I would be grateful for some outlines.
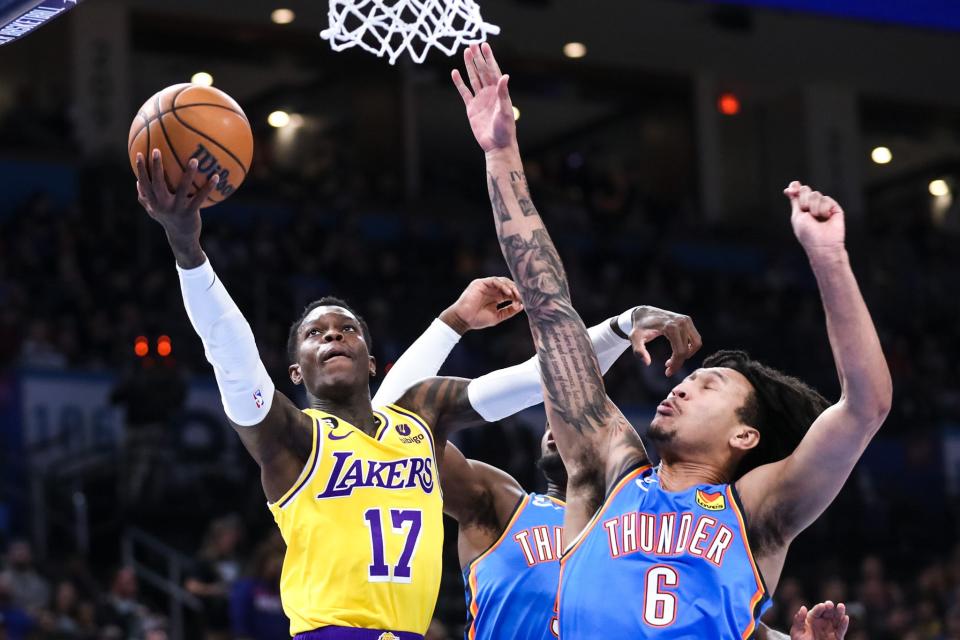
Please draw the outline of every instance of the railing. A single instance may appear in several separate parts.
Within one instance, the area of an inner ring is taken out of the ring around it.
[[[87,499],[84,483],[94,472],[114,468],[114,456],[110,454],[91,454],[84,457],[72,457],[66,460],[49,460],[28,467],[28,490],[31,519],[31,532],[36,554],[41,559],[47,558],[51,528],[56,527],[65,531],[74,542],[78,552],[85,555],[89,551],[91,535]],[[58,499],[68,505],[58,504]]]
[[[136,528],[130,528],[125,531],[122,541],[122,552],[124,564],[133,569],[140,580],[158,590],[168,598],[169,606],[170,637],[175,640],[182,640],[184,636],[184,607],[199,611],[202,607],[201,601],[182,587],[184,572],[192,563],[192,559],[168,545],[149,533]],[[150,555],[156,562],[152,565],[145,560],[144,555]],[[157,568],[156,564],[162,565],[161,569]]]

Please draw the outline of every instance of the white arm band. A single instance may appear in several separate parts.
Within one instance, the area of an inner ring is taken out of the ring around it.
[[[217,276],[208,260],[194,269],[185,270],[177,266],[185,308],[192,325],[203,343],[207,360],[213,365],[225,413],[232,422],[240,426],[253,426],[263,421],[271,407],[275,388],[260,358],[251,328]]]
[[[372,402],[374,408],[394,403],[412,386],[420,380],[436,375],[452,350],[460,340],[461,336],[440,319],[435,319],[428,328],[399,358],[387,374],[377,391]]]
[[[489,422],[497,421],[543,402],[539,365],[537,356],[521,364],[487,374],[471,381],[467,389],[470,402],[479,415]],[[609,320],[588,329],[599,362],[602,374],[605,374],[631,343],[617,335],[610,325]],[[632,309],[618,318],[618,325],[624,330],[623,318],[625,314],[628,324],[625,332],[628,336],[632,325]]]

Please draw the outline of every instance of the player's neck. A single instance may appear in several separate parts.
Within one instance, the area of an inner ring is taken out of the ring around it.
[[[660,486],[667,491],[682,491],[701,484],[725,484],[730,482],[729,472],[725,469],[713,464],[700,462],[684,461],[671,461],[663,460],[658,469],[658,475],[660,479]]]
[[[331,414],[370,435],[374,435],[378,427],[374,417],[368,388],[364,388],[342,397],[334,398],[330,397],[318,398],[310,397],[310,407]]]
[[[557,500],[564,502],[566,501],[565,485],[560,485],[548,480],[546,495]]]

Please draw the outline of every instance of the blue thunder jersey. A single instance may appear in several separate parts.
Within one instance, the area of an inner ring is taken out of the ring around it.
[[[564,516],[564,503],[548,496],[529,493],[521,499],[502,535],[489,549],[474,560],[464,570],[468,617],[465,640],[491,640],[508,637],[528,640],[553,639],[554,607],[560,570],[559,559],[562,548],[561,536]]]
[[[763,581],[750,550],[739,496],[732,485],[699,485],[680,492],[667,492],[661,487],[656,471],[647,465],[631,471],[617,483],[585,530],[562,559],[558,603],[560,639],[578,640],[593,638],[648,638],[741,640],[753,637],[761,615],[771,604]]]

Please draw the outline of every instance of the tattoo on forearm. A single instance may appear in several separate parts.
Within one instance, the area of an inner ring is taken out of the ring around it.
[[[489,190],[491,202],[494,212],[500,222],[505,222],[511,220],[511,216],[504,200],[503,195],[496,177],[489,175]]]
[[[510,171],[511,186],[515,196],[521,209],[523,216],[528,217],[538,213],[533,204],[531,199],[528,184],[524,172],[520,171]]]
[[[545,393],[553,408],[565,421],[582,433],[603,428],[614,416],[603,386],[596,357],[586,329],[572,305],[567,279],[560,259],[546,230],[541,228],[534,230],[531,238],[525,239],[518,235],[504,237],[501,242],[505,256],[525,301],[525,308],[530,319],[542,372]]]

